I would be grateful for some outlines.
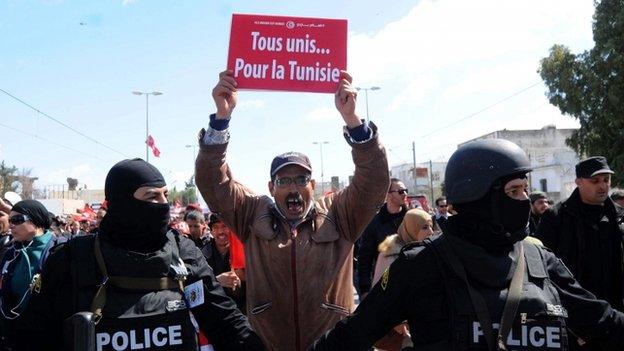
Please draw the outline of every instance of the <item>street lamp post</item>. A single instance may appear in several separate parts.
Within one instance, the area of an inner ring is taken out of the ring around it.
[[[369,89],[371,91],[380,90],[381,88],[377,86],[374,86],[366,88],[362,87],[356,87],[356,89],[357,91],[364,90],[365,92],[366,113],[366,117],[367,125],[370,119],[369,118],[368,97],[368,93]]]
[[[149,162],[149,152],[148,150],[149,148],[147,143],[149,135],[149,95],[158,96],[158,95],[162,95],[162,93],[157,91],[151,92],[132,91],[134,92],[131,92],[135,95],[145,95],[146,99],[146,134],[145,138],[146,150],[146,162]]]
[[[321,141],[317,142],[313,142],[313,144],[318,145],[320,146],[321,164],[321,190],[322,194],[321,196],[325,194],[324,189],[324,173],[323,154],[323,146],[324,144],[328,144],[330,142],[324,141]]]
[[[196,145],[194,144],[188,144],[190,145],[185,145],[186,148],[192,148],[193,156],[193,163],[191,164],[194,164],[196,159]],[[193,184],[195,181],[195,167],[193,167]]]

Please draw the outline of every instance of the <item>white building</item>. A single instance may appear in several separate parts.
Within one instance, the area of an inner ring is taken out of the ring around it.
[[[392,166],[390,171],[391,177],[400,179],[406,186],[409,190],[410,195],[422,194],[426,195],[430,204],[438,197],[442,195],[442,186],[444,181],[444,177],[447,161],[433,161],[417,163],[415,172],[413,163],[403,163],[398,165]],[[432,194],[432,187],[433,189],[433,197]]]
[[[558,129],[553,125],[549,125],[537,130],[500,130],[478,137],[457,146],[461,146],[472,141],[486,139],[506,139],[519,145],[529,156],[533,170],[529,177],[531,191],[545,191],[551,199],[556,202],[566,199],[575,188],[575,166],[579,161],[579,157],[574,150],[565,144],[565,141],[576,129]]]

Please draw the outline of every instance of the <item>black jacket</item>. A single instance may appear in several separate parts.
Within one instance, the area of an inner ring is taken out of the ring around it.
[[[28,317],[22,324],[18,331],[22,338],[26,350],[49,350],[58,351],[67,349],[63,344],[63,321],[77,312],[90,310],[91,304],[98,288],[103,279],[93,254],[94,236],[76,237],[64,245],[60,245],[49,257],[43,272],[41,293],[34,295],[28,310]],[[200,251],[191,240],[183,237],[176,237],[179,255],[189,273],[185,281],[185,286],[202,281],[204,297],[204,303],[192,307],[191,310],[199,326],[217,350],[265,350],[259,338],[251,329],[246,319],[216,281],[211,269]],[[170,268],[175,256],[171,254],[174,234],[169,232],[170,239],[162,249],[153,253],[144,254],[123,250],[101,240],[102,254],[105,260],[109,276],[148,277],[170,276]],[[131,291],[108,285],[103,315],[112,318],[129,318],[158,313],[164,301],[169,312],[169,302],[180,301],[183,297],[178,289],[154,291]]]
[[[353,313],[316,341],[309,350],[321,351],[330,350],[353,351],[366,349],[393,327],[407,319],[416,350],[446,351],[453,350],[488,350],[482,341],[477,345],[471,345],[472,337],[466,336],[474,328],[457,328],[458,324],[469,322],[473,325],[476,318],[469,302],[457,300],[457,290],[467,290],[458,277],[450,272],[430,244],[411,243],[404,247],[399,257]],[[532,324],[541,319],[564,318],[568,328],[584,340],[593,339],[600,342],[605,350],[624,350],[624,315],[579,286],[567,269],[549,250],[524,241],[525,258],[530,250],[537,259],[527,260],[527,272],[524,281],[531,283],[533,291],[544,291],[543,296],[533,295],[536,299],[526,298],[520,304],[513,326],[520,328],[532,328]],[[493,322],[501,319],[502,306],[500,296],[505,297],[510,278],[507,273],[512,258],[517,262],[517,250],[507,256],[495,256],[478,247],[463,241],[463,253],[472,263],[460,258],[472,284],[484,297]],[[554,295],[559,302],[555,305],[544,304],[540,300],[544,295]],[[537,310],[542,309],[541,313],[522,315],[523,308]],[[567,340],[575,340],[570,332]],[[449,235],[443,235],[434,240],[443,239]],[[558,340],[563,345],[563,333]],[[497,306],[491,306],[492,299]]]
[[[372,277],[374,270],[376,259],[378,255],[378,245],[388,236],[396,233],[398,228],[401,223],[408,208],[404,206],[398,214],[390,214],[387,208],[387,204],[384,204],[379,211],[371,221],[364,231],[359,241],[359,249],[357,255],[357,263],[358,275],[359,293],[366,293],[371,289],[372,281]]]
[[[593,293],[599,298],[607,300],[615,309],[624,310],[623,300],[624,296],[622,286],[624,281],[622,265],[623,261],[622,239],[624,232],[621,227],[617,225],[618,220],[614,203],[609,197],[605,202],[602,215],[597,216],[587,212],[581,201],[577,188],[568,199],[545,212],[537,229],[536,236],[559,257],[560,257],[582,286]]]

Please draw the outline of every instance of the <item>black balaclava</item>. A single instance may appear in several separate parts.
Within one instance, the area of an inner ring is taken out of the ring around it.
[[[163,176],[155,167],[141,159],[135,159],[122,161],[113,166],[107,176],[105,184],[105,195],[108,202],[108,211],[100,225],[100,233],[102,237],[116,246],[125,249],[144,253],[157,251],[163,247],[167,240],[166,235],[168,230],[169,214],[169,204],[153,203],[139,200],[134,197],[134,193],[139,187],[147,186],[160,188],[166,185]]]
[[[531,208],[530,200],[515,200],[505,194],[504,186],[508,181],[519,178],[525,178],[525,172],[504,177],[496,181],[485,196],[478,200],[462,204],[453,204],[458,214],[450,217],[451,229],[450,233],[476,245],[480,246],[492,253],[506,253],[512,250],[514,243],[524,239],[529,234],[527,226]]]
[[[28,216],[30,220],[36,227],[46,229],[50,228],[51,222],[49,213],[43,204],[35,200],[30,200],[28,199],[20,201],[14,205],[10,210]]]

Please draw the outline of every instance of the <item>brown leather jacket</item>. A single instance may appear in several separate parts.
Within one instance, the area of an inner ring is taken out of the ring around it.
[[[273,200],[267,196],[259,196],[233,179],[225,158],[227,144],[205,145],[200,141],[200,150],[196,164],[196,180],[198,188],[212,211],[219,213],[227,224],[238,234],[245,247],[247,290],[247,312],[253,329],[260,335],[269,350],[305,350],[315,340],[353,310],[352,261],[354,243],[384,201],[389,185],[389,174],[385,149],[379,144],[375,127],[370,125],[374,132],[372,139],[363,143],[351,143],[354,162],[356,167],[352,184],[342,191],[317,200],[308,216],[292,227],[275,209]]]

